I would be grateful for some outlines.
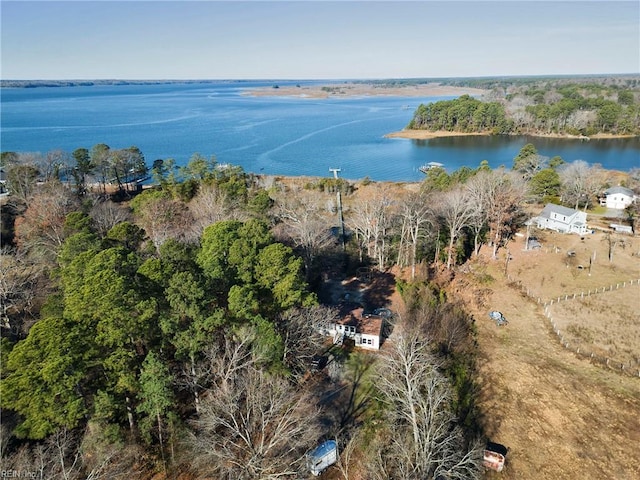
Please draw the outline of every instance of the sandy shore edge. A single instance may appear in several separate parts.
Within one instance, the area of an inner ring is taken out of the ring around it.
[[[384,135],[385,138],[399,138],[421,140],[426,139],[446,137],[467,136],[487,136],[491,134],[489,133],[474,132],[468,133],[464,132],[442,131],[416,130],[401,130],[403,131],[394,132]]]
[[[318,99],[327,98],[346,98],[360,96],[390,96],[413,97],[454,96],[468,95],[481,96],[489,91],[486,90],[468,87],[460,87],[444,85],[437,83],[429,83],[413,85],[407,85],[352,83],[331,83],[308,86],[279,86],[265,87],[248,90],[243,94],[251,96],[283,96]]]
[[[384,135],[385,138],[398,138],[418,140],[447,137],[466,136],[489,136],[494,135],[490,132],[466,132],[444,131],[416,130],[411,130],[407,129],[402,131],[394,132]],[[509,134],[515,136],[527,136],[547,138],[570,139],[587,141],[593,139],[607,139],[630,138],[636,137],[633,135],[618,135],[602,133],[589,136],[585,136],[550,133],[552,134],[538,133],[523,133],[521,134]]]

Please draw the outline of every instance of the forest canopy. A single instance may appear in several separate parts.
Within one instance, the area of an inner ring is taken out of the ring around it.
[[[480,101],[465,95],[454,100],[446,100],[419,106],[407,128],[418,129],[500,134],[567,135],[590,136],[598,134],[625,135],[640,135],[640,90],[636,79],[621,80],[616,83],[598,83],[587,80],[523,79],[519,82],[495,81],[487,84],[491,89]]]

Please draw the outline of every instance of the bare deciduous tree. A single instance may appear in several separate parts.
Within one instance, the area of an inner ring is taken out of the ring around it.
[[[455,423],[455,417],[451,409],[451,386],[438,368],[438,363],[429,351],[430,346],[416,331],[405,330],[400,332],[380,368],[379,388],[388,407],[390,426],[394,433],[384,452],[378,452],[380,463],[390,470],[393,478],[410,479],[436,478],[440,475],[453,479],[472,479],[480,477],[480,447],[468,448],[461,430]]]
[[[187,207],[183,202],[166,198],[158,198],[148,202],[142,210],[139,220],[140,226],[144,229],[156,248],[157,250],[167,239],[175,239],[181,241],[191,241],[196,239],[196,233],[193,227],[193,219]]]
[[[230,480],[296,478],[304,467],[305,453],[316,443],[318,436],[317,416],[318,409],[309,393],[301,390],[280,376],[261,370],[251,358],[247,345],[230,343],[218,357],[219,364],[223,369],[214,385],[203,396],[199,414],[192,423],[193,431],[189,439],[189,443],[194,452],[196,464],[203,475],[213,475],[217,478]]]
[[[122,446],[116,443],[110,443],[101,447],[99,452],[95,450],[95,445],[91,445],[86,440],[90,434],[86,432],[83,439],[77,432],[62,429],[57,431],[41,443],[33,444],[24,444],[14,451],[3,450],[0,459],[3,472],[15,472],[22,478],[32,478],[58,480],[81,480],[126,479],[135,477],[141,474],[140,468],[145,467],[141,460],[143,453],[140,447],[135,445]]]
[[[40,157],[40,162],[39,169],[45,182],[52,180],[59,180],[61,174],[69,169],[72,163],[71,156],[69,153],[62,150],[51,150],[45,155]]]
[[[32,302],[35,298],[39,278],[42,273],[42,268],[31,262],[23,254],[2,249],[0,253],[0,327],[10,330],[13,336],[18,336],[22,331],[24,317],[31,314]]]
[[[201,236],[203,230],[208,226],[219,221],[232,219],[243,220],[245,217],[239,209],[234,207],[228,196],[228,194],[215,185],[205,184],[201,184],[195,197],[189,202],[188,207],[194,220],[196,236]]]
[[[475,208],[480,208],[485,217],[486,223],[489,228],[489,240],[492,247],[492,258],[497,258],[497,252],[516,226],[514,222],[520,214],[520,206],[527,192],[526,184],[520,176],[512,172],[508,172],[503,169],[488,171],[480,171],[466,183],[466,187],[471,196],[471,202],[475,203]]]
[[[250,347],[255,338],[255,333],[248,329],[242,329],[236,337],[226,336],[223,342],[213,342],[202,350],[202,360],[196,361],[194,357],[188,363],[184,363],[181,371],[176,380],[177,385],[191,392],[194,396],[196,413],[200,413],[201,393],[215,385],[219,388],[229,388],[228,386],[238,372],[263,360]]]
[[[608,259],[610,263],[613,262],[615,249],[619,246],[625,249],[628,245],[627,240],[621,236],[610,232],[607,232],[603,240],[607,243],[608,251]]]
[[[355,233],[360,250],[360,256],[362,261],[362,249],[365,248],[368,256],[376,261],[379,270],[384,270],[387,262],[388,248],[387,242],[393,223],[395,206],[391,192],[383,187],[375,190],[372,196],[360,199],[351,209],[346,224]]]
[[[41,154],[37,153],[20,153],[15,156],[5,165],[6,173],[7,188],[10,194],[10,201],[18,205],[28,205],[31,197],[36,188],[37,181],[40,176],[40,172],[38,166],[41,162]]]
[[[77,201],[70,191],[58,182],[50,182],[36,193],[31,195],[29,206],[22,217],[17,218],[15,226],[16,236],[16,242],[20,249],[50,261],[54,260],[59,249],[66,237],[65,227],[65,220],[67,215],[78,207]]]
[[[598,166],[591,166],[586,162],[582,160],[578,160],[563,165],[559,171],[562,184],[562,201],[573,204],[576,211],[582,204],[586,210],[591,201],[591,198],[599,192],[603,182],[603,170]]]
[[[342,448],[336,465],[342,475],[344,480],[348,480],[358,477],[357,470],[354,465],[355,453],[357,450],[360,439],[360,435],[358,431],[355,431],[353,435],[344,443],[344,447]]]
[[[305,270],[308,279],[316,257],[323,249],[335,244],[336,240],[331,231],[332,219],[329,219],[325,213],[325,209],[321,208],[317,200],[310,195],[300,191],[295,196],[289,195],[284,196],[277,201],[275,214],[282,222],[276,230],[276,236],[286,243],[291,243],[293,247],[300,251],[305,265]]]
[[[437,210],[448,230],[449,238],[449,243],[447,251],[447,261],[446,268],[450,269],[455,262],[454,249],[455,243],[463,229],[468,225],[473,215],[474,211],[468,191],[460,187],[446,192],[441,198],[437,206]]]
[[[337,316],[337,309],[324,306],[316,306],[303,309],[291,309],[281,314],[277,322],[277,326],[284,343],[283,362],[294,372],[303,373],[307,370],[312,357],[319,352],[326,338],[323,332],[328,331],[329,323]]]
[[[400,214],[402,219],[400,241],[397,261],[400,266],[411,265],[411,278],[414,279],[416,274],[417,250],[420,241],[428,235],[427,227],[434,224],[433,212],[428,194],[422,192],[418,193],[411,193],[403,200]]]
[[[108,231],[118,224],[126,221],[130,221],[131,215],[128,209],[110,200],[100,199],[92,207],[90,215],[99,234],[104,237]]]

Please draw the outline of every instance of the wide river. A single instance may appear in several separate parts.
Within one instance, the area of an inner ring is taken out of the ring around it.
[[[1,90],[1,116],[0,147],[2,151],[45,152],[58,149],[70,152],[80,147],[89,148],[102,142],[116,149],[135,145],[141,149],[149,165],[156,159],[174,158],[178,164],[185,164],[194,153],[216,157],[219,162],[242,166],[248,172],[282,175],[330,176],[329,168],[340,168],[342,177],[353,179],[368,178],[380,181],[416,181],[423,177],[418,168],[429,162],[440,162],[449,172],[463,166],[475,168],[485,159],[493,169],[503,165],[509,168],[518,152],[526,143],[533,143],[541,155],[550,157],[558,155],[568,162],[580,159],[606,168],[625,171],[640,166],[640,138],[585,141],[528,137],[454,137],[425,140],[389,139],[383,135],[404,129],[419,104],[455,97],[346,97],[323,99],[245,95],[248,89],[273,84],[261,82],[220,82],[215,83],[34,88],[5,88]],[[283,85],[296,82],[279,82]]]

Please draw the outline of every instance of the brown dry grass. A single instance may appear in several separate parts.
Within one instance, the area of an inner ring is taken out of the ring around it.
[[[564,348],[551,329],[542,307],[504,277],[506,251],[499,260],[484,259],[475,263],[471,272],[459,277],[453,287],[474,314],[478,328],[480,401],[485,429],[490,438],[509,447],[507,468],[500,476],[489,474],[487,478],[527,479],[617,479],[622,480],[640,478],[640,467],[637,460],[637,447],[640,443],[640,379],[622,375],[593,364]],[[508,273],[544,300],[559,296],[638,278],[640,262],[636,256],[640,242],[637,238],[632,240],[632,246],[617,252],[612,263],[608,263],[603,233],[587,237],[546,233],[541,236],[544,249],[524,252],[524,238],[519,238],[508,247],[512,258],[508,265]],[[624,349],[639,352],[640,336],[636,335],[639,321],[626,318],[627,310],[619,311],[616,306],[622,304],[640,307],[636,287],[601,295],[588,306],[589,314],[580,316],[581,324],[595,331],[607,330],[610,340],[625,338]],[[500,309],[509,321],[509,326],[498,328],[486,315],[491,309]],[[577,269],[577,262],[585,264],[595,249],[596,259],[591,272]],[[620,313],[627,319],[617,323],[614,330],[611,320]],[[567,257],[567,250],[575,250],[576,257]]]
[[[638,321],[638,298],[640,298],[640,286],[636,283],[630,287],[628,281],[623,289],[624,282],[616,285],[621,288],[582,298],[578,295],[575,300],[563,301],[549,308],[550,313],[557,327],[562,333],[564,339],[574,348],[578,348],[583,352],[589,352],[604,358],[608,358],[616,366],[622,364],[629,370],[637,373],[640,369],[640,350],[637,343],[640,338],[640,321]]]

